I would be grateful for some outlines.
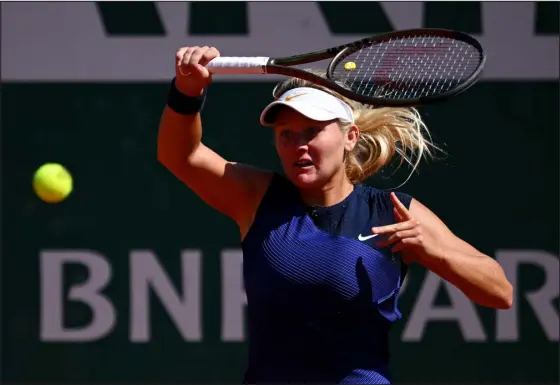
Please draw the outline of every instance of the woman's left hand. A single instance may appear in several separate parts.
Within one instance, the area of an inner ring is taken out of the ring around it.
[[[423,225],[421,221],[411,215],[411,214],[398,198],[394,192],[390,194],[394,207],[393,212],[397,223],[389,225],[372,228],[372,234],[391,234],[387,239],[377,242],[378,247],[387,247],[392,246],[392,252],[402,252],[403,259],[407,264],[413,261],[418,262],[423,260],[435,258],[440,259],[444,257],[443,247],[432,230]]]

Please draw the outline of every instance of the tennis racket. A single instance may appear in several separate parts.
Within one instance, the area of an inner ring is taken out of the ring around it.
[[[258,57],[217,57],[206,66],[212,74],[276,74],[299,78],[321,85],[351,99],[367,104],[386,106],[413,106],[433,103],[451,98],[465,91],[475,84],[480,76],[486,57],[481,44],[471,36],[457,31],[438,29],[415,29],[393,32],[366,38],[347,44],[319,51],[282,58]],[[328,67],[324,78],[294,66],[325,60],[332,58]]]

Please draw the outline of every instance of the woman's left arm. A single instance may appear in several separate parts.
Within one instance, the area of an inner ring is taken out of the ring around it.
[[[415,262],[422,265],[457,287],[471,300],[481,305],[498,309],[507,309],[512,306],[513,290],[500,265],[492,258],[482,253],[472,246],[458,237],[429,209],[413,198],[409,210],[400,202],[395,194],[391,192],[391,197],[394,207],[394,213],[397,223],[371,229],[374,234],[391,234],[386,240],[378,242],[379,246],[384,247],[391,246],[394,252],[401,252],[406,263]]]

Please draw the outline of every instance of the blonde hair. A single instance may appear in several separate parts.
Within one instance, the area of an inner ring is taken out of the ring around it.
[[[409,179],[417,168],[423,157],[432,157],[434,149],[441,150],[431,141],[431,136],[419,113],[415,108],[393,107],[383,107],[377,108],[354,101],[326,88],[298,78],[290,78],[278,84],[274,90],[274,95],[278,96],[291,89],[301,87],[309,87],[322,90],[346,102],[353,109],[355,124],[359,130],[358,142],[353,150],[347,153],[345,159],[347,176],[352,184],[361,182],[378,172],[391,161],[396,153],[400,156],[399,168],[405,161],[412,167],[412,171],[403,184]],[[314,74],[325,77],[325,71],[309,70]],[[339,122],[345,132],[352,126],[347,123]]]

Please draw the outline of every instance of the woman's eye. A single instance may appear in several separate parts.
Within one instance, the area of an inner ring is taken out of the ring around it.
[[[280,137],[283,138],[290,138],[291,136],[291,132],[289,131],[283,131],[280,133]]]
[[[307,129],[306,129],[305,133],[307,137],[313,137],[319,133],[320,131],[320,129],[316,127],[312,127]]]

